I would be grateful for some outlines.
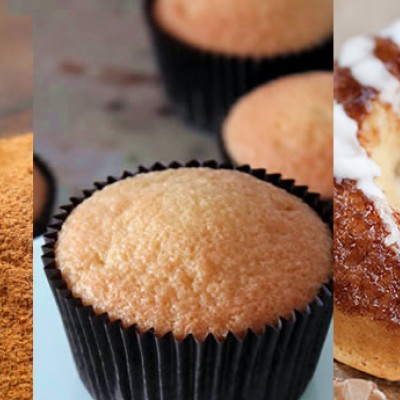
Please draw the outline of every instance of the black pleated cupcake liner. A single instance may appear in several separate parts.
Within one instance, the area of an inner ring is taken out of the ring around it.
[[[206,51],[198,49],[174,37],[158,25],[153,12],[155,0],[145,0],[145,14],[149,25],[156,56],[168,99],[174,106],[177,112],[187,123],[207,132],[218,133],[223,119],[236,100],[253,89],[269,81],[285,75],[313,70],[333,70],[333,37],[328,38],[313,48],[301,52],[288,54],[283,56],[260,58],[229,56]]]
[[[64,280],[55,260],[55,249],[59,232],[72,210],[96,191],[119,180],[141,173],[186,167],[196,168],[203,167],[218,169],[234,169],[271,183],[300,198],[320,215],[321,219],[332,228],[332,211],[316,194],[309,194],[305,188],[295,186],[293,180],[284,180],[277,174],[269,175],[263,170],[253,170],[246,166],[236,168],[213,161],[204,162],[192,161],[184,165],[174,161],[167,166],[158,163],[149,168],[139,167],[135,173],[126,172],[119,178],[109,177],[106,182],[95,183],[95,189],[85,190],[81,198],[71,198],[71,204],[61,207],[64,211],[55,217],[45,237],[46,243],[43,247],[43,260],[47,277],[57,303],[75,362],[81,378],[91,395],[98,400],[297,400],[303,393],[314,373],[332,316],[332,282],[322,286],[318,296],[303,311],[294,311],[290,318],[278,320],[276,324],[266,326],[262,333],[256,333],[249,329],[242,338],[230,332],[225,339],[219,339],[210,334],[201,342],[190,334],[182,340],[175,339],[172,332],[160,337],[152,330],[142,333],[134,326],[124,328],[120,321],[111,321],[107,314],[97,315],[91,306],[84,306],[79,298],[75,298]]]
[[[43,209],[38,219],[34,220],[34,225],[33,234],[34,238],[40,236],[46,232],[47,227],[51,220],[53,214],[56,196],[56,182],[54,176],[49,167],[40,157],[40,156],[34,153],[34,164],[40,171],[42,175],[46,181],[47,188],[47,194]]]

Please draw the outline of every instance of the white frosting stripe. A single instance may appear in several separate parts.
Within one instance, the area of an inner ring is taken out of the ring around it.
[[[378,33],[378,36],[384,38],[392,40],[395,43],[399,46],[400,46],[400,20],[394,23],[390,26],[382,30]]]
[[[356,180],[358,188],[364,192],[367,197],[385,198],[383,192],[375,183],[375,179],[381,172],[379,167],[374,161],[370,159],[365,149],[360,144],[357,137],[358,131],[358,124],[346,114],[343,106],[335,102],[334,107],[334,173],[336,180],[340,182],[345,179]]]
[[[391,105],[396,112],[400,114],[400,81],[389,72],[385,64],[375,57],[375,40],[370,37],[355,37],[347,42],[344,46],[338,63],[342,67],[349,68],[354,78],[364,86],[368,86],[373,88],[380,92],[380,97],[382,101]]]

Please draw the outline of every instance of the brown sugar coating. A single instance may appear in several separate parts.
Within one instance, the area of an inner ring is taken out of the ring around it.
[[[0,388],[1,398],[8,399],[28,400],[32,399],[32,256],[32,170],[33,135],[29,134],[0,140],[0,308],[1,312],[0,325]]]
[[[84,304],[93,306],[97,313],[107,312],[112,320],[121,319],[125,327],[135,323],[142,332],[153,327],[159,336],[172,330],[176,338],[182,338],[191,333],[202,340],[209,332],[221,338],[231,331],[241,336],[249,327],[260,332],[266,324],[275,323],[280,316],[287,317],[296,309],[302,310],[314,299],[320,288],[329,278],[332,266],[331,241],[329,230],[316,213],[299,199],[282,190],[242,172],[196,168],[184,168],[143,174],[114,183],[97,192],[73,210],[61,229],[56,247],[56,262],[74,295],[82,298]]]
[[[335,231],[334,248],[335,270],[335,304],[341,309],[347,312],[363,315],[372,315],[378,320],[383,320],[392,324],[400,325],[400,264],[394,248],[387,248],[383,243],[388,234],[379,214],[372,202],[366,198],[364,194],[354,186],[354,182],[345,180],[341,184],[335,183],[334,201],[335,205]],[[397,220],[400,224],[400,214],[396,213]]]
[[[326,198],[333,198],[333,74],[326,72],[312,72],[282,78],[259,88],[242,98],[232,109],[224,125],[223,132],[223,139],[225,147],[230,157],[238,164],[249,164],[255,168],[265,168],[271,173],[279,172],[288,178],[294,178],[297,184],[309,186],[310,190],[320,193]]]
[[[229,55],[258,57],[273,56],[303,51],[318,45],[333,33],[333,9],[332,0],[268,0],[197,0],[193,1],[181,0],[156,0],[154,10],[156,19],[165,30],[179,39],[201,49]]]

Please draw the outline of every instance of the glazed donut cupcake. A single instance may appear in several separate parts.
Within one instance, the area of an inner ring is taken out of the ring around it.
[[[168,167],[157,164],[149,170],[141,168],[134,174],[127,173],[120,179],[111,178],[94,191],[85,191],[85,197],[64,208],[66,213],[57,217],[60,223],[53,225],[54,232],[48,234],[44,257],[47,275],[59,306],[78,369],[87,388],[95,399],[133,399],[142,395],[185,400],[190,398],[227,400],[237,398],[298,400],[312,377],[331,317],[330,279],[332,270],[331,235],[329,228],[330,211],[317,197],[274,175],[269,176],[259,170],[220,168],[216,162],[180,164],[174,162]]]
[[[328,72],[311,72],[284,77],[260,87],[242,98],[234,105],[223,125],[222,132],[222,143],[225,156],[236,165],[248,164],[255,168],[265,168],[271,173],[279,171],[284,175],[295,179],[297,184],[308,186],[310,191],[320,193],[325,199],[333,199],[333,74]]]
[[[372,36],[355,37],[346,43],[340,56],[335,73],[335,208],[335,357],[338,361],[375,376],[395,381],[400,380],[400,226],[400,193],[399,176],[400,154],[400,71],[398,62],[400,54],[400,22]]]
[[[216,2],[211,0],[192,1],[182,0],[146,0],[146,11],[161,72],[169,99],[186,121],[200,128],[210,131],[217,131],[224,116],[236,99],[256,87],[279,76],[302,71],[333,68],[333,7],[332,0],[281,1],[237,0],[225,0]]]
[[[56,186],[54,177],[49,167],[38,155],[34,154],[33,171],[33,184],[34,188],[33,203],[34,231],[34,239],[44,233],[51,219],[55,200],[56,190]]]

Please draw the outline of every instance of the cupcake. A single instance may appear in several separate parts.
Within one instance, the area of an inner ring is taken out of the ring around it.
[[[182,399],[298,399],[313,374],[331,317],[332,297],[329,284],[332,269],[331,236],[328,226],[330,215],[318,198],[294,187],[292,181],[282,181],[276,176],[267,176],[261,171],[221,169],[215,162],[205,164],[191,163],[184,167],[174,162],[168,169],[157,163],[151,171],[141,168],[137,174],[125,174],[122,179],[96,185],[99,190],[85,192],[85,197],[64,208],[66,213],[57,217],[60,222],[53,226],[54,232],[47,235],[44,257],[47,275],[59,306],[78,369],[87,388],[95,399],[132,399],[140,397]]]
[[[0,388],[1,398],[27,400],[32,399],[32,364],[33,360],[32,333],[33,326],[32,321],[32,194],[32,156],[33,134],[24,134],[0,140],[0,288],[0,333]]]
[[[55,180],[48,166],[43,161],[43,160],[36,155],[34,155],[33,172],[33,184],[34,188],[33,205],[34,231],[34,237],[40,236],[45,232],[46,228],[50,221],[53,210],[55,198]]]
[[[295,179],[297,184],[308,186],[310,191],[320,193],[325,199],[333,199],[333,75],[328,72],[310,72],[281,78],[257,89],[242,98],[234,105],[224,123],[222,130],[222,146],[226,157],[235,164],[248,164],[255,168],[265,168],[272,173],[279,171],[284,175]]]
[[[168,96],[179,112],[189,122],[203,129],[214,130],[218,128],[222,119],[235,99],[257,86],[280,75],[315,69],[332,69],[333,65],[333,9],[332,0],[285,1],[277,0],[268,1],[250,0],[225,0],[216,2],[211,0],[192,1],[182,0],[146,0],[147,15],[159,64]]]

